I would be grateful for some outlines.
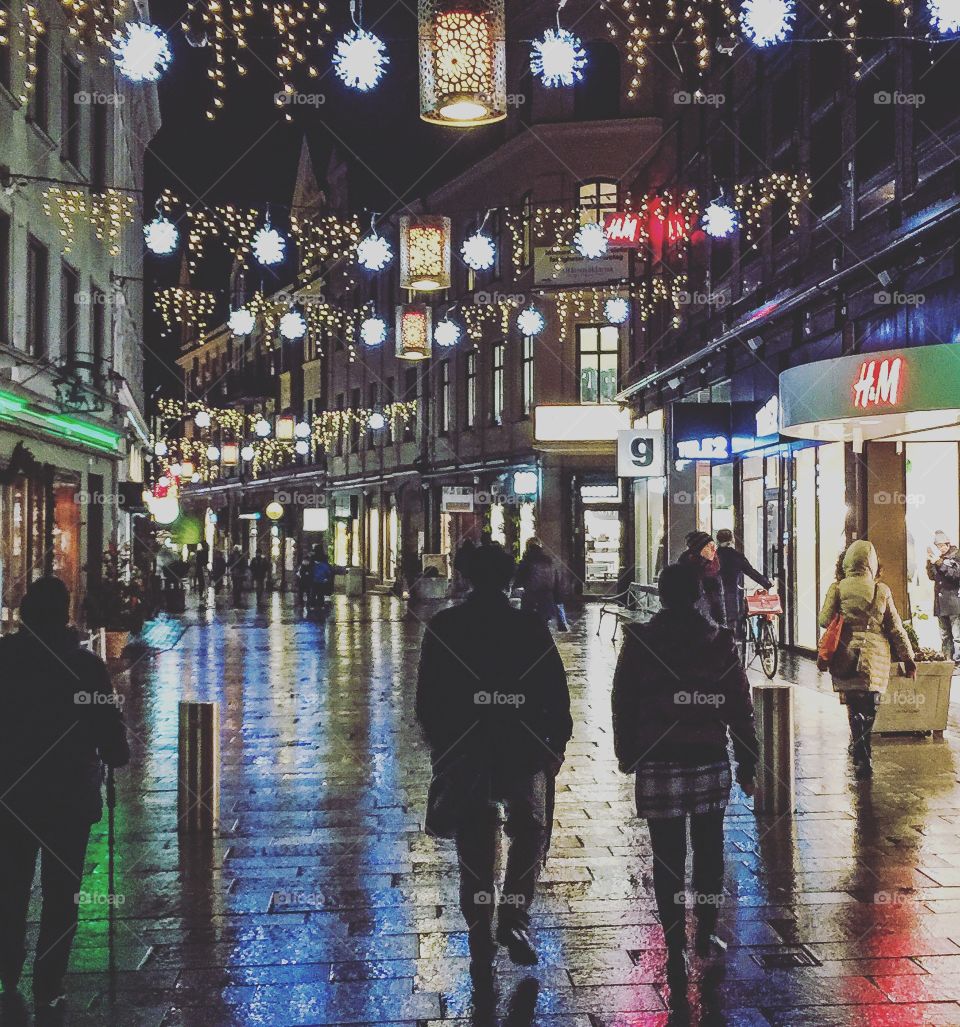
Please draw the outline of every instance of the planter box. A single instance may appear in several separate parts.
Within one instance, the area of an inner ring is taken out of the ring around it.
[[[901,664],[893,664],[887,692],[882,695],[874,730],[879,733],[942,733],[947,725],[952,679],[954,666],[951,661],[937,662],[922,662],[917,664],[917,676],[914,680],[902,675]]]

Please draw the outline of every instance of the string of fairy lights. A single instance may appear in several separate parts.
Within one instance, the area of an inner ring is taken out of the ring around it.
[[[328,68],[345,88],[363,94],[373,92],[389,74],[391,59],[387,42],[363,26],[363,0],[349,0],[350,28],[335,40],[324,0],[237,0],[189,0],[178,27],[188,45],[205,61],[210,89],[204,112],[213,121],[226,104],[231,82],[246,77],[253,59],[265,64],[272,58],[276,85],[274,104],[287,120],[314,95],[306,92]],[[890,4],[902,14],[904,34],[929,43],[948,42],[960,31],[960,0],[926,0],[915,9],[905,0],[820,0],[811,18],[803,18],[799,0],[603,0],[607,31],[624,52],[631,71],[626,87],[627,97],[636,97],[646,74],[651,47],[668,44],[680,61],[681,48],[692,50],[697,74],[706,73],[718,53],[731,56],[741,42],[761,50],[792,42],[842,45],[853,58],[856,78],[863,60],[857,51],[862,8],[866,2]],[[448,0],[418,0],[416,59],[420,84],[420,115],[426,121],[466,128],[504,119],[507,109],[505,0],[474,0],[464,9]],[[133,82],[154,82],[170,69],[173,51],[165,31],[143,19],[130,0],[60,0],[59,8],[80,59],[90,55],[103,64],[113,61],[121,75]],[[528,43],[528,69],[548,90],[571,88],[583,79],[589,56],[581,38],[571,29],[562,26],[560,16],[568,0],[559,0],[556,21]],[[13,0],[20,54],[26,63],[22,101],[34,91],[38,65],[35,52],[47,28],[34,0]],[[0,46],[10,46],[10,19],[0,12]]]
[[[154,495],[161,499],[170,486],[209,481],[218,478],[225,468],[242,468],[257,477],[276,469],[290,466],[298,457],[304,460],[322,451],[329,453],[353,431],[370,431],[387,441],[401,439],[404,429],[417,418],[418,401],[393,401],[381,407],[321,411],[308,421],[285,414],[272,418],[262,413],[248,413],[236,408],[212,406],[203,402],[161,398],[157,405],[156,432],[150,441],[154,465]]]

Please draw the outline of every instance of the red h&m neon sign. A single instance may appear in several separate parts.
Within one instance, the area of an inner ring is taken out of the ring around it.
[[[630,247],[638,247],[643,235],[641,220],[637,214],[630,212],[618,212],[614,213],[607,213],[604,218],[604,229],[609,244],[613,246]]]
[[[859,375],[853,386],[854,406],[863,409],[882,406],[895,406],[900,401],[902,393],[902,380],[905,369],[905,360],[901,357],[878,360],[867,360],[861,364]]]

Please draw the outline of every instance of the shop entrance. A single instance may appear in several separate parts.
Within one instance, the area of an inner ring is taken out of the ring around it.
[[[581,529],[584,542],[584,594],[593,596],[607,594],[616,590],[622,563],[622,521],[619,483],[604,484],[585,484],[580,487]]]

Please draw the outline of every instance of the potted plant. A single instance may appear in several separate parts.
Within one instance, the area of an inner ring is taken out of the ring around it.
[[[145,613],[142,584],[138,572],[131,562],[129,550],[125,547],[112,546],[103,552],[99,576],[89,584],[84,601],[84,613],[88,627],[105,630],[106,644],[105,656],[109,660],[118,660],[132,632],[137,633],[142,629]]]
[[[921,646],[912,623],[907,622],[904,626],[914,651],[917,668],[916,679],[904,676],[902,664],[892,664],[889,686],[880,703],[875,729],[879,733],[910,732],[932,733],[936,736],[941,736],[947,724],[952,678],[955,669],[953,661],[945,659],[940,651]]]

